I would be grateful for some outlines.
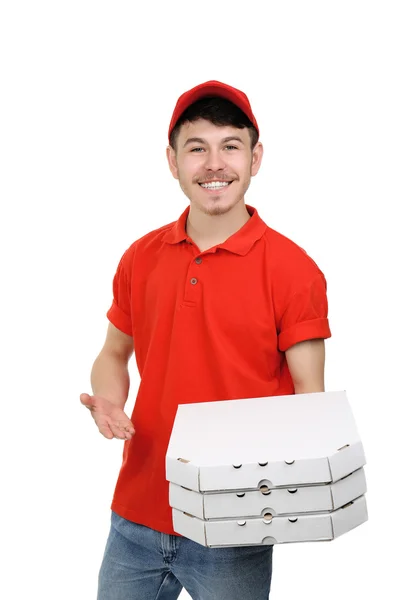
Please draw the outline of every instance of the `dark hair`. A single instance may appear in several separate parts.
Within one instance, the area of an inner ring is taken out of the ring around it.
[[[232,126],[241,129],[248,127],[251,140],[251,149],[253,150],[258,140],[259,136],[257,131],[249,119],[240,108],[228,100],[218,97],[206,97],[197,101],[191,105],[182,113],[170,135],[170,144],[176,152],[176,143],[180,128],[183,123],[188,121],[193,122],[199,119],[205,119],[218,126]]]

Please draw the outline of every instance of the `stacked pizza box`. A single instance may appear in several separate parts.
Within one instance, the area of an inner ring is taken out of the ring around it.
[[[335,391],[293,395],[179,405],[166,457],[166,476],[170,486],[170,502],[175,532],[209,547],[253,545],[332,540],[368,520],[366,501],[365,454],[345,391]]]

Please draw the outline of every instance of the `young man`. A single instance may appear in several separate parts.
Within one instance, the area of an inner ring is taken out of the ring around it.
[[[272,572],[272,546],[209,549],[174,533],[165,472],[165,456],[178,404],[324,391],[324,338],[331,337],[327,316],[326,280],[314,261],[296,244],[267,226],[254,208],[245,204],[244,196],[261,163],[263,148],[258,139],[260,131],[245,93],[214,80],[193,88],[179,97],[170,123],[167,156],[170,170],[191,203],[177,221],[153,231],[133,243],[121,257],[113,282],[114,301],[107,314],[110,322],[105,344],[94,364],[91,378],[94,395],[81,394],[81,401],[90,411],[102,435],[125,440],[122,464],[112,504],[111,528],[100,572],[98,600],[170,600],[178,598],[182,586],[197,600],[255,600],[268,599]],[[134,351],[141,381],[131,421],[123,410],[129,390],[128,362]]]

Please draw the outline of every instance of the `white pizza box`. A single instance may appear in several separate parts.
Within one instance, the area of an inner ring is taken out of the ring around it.
[[[334,511],[325,513],[313,513],[289,516],[278,516],[266,515],[262,518],[234,520],[214,520],[208,521],[202,520],[173,508],[173,525],[175,532],[207,547],[249,546],[285,543],[330,541],[348,532],[368,520],[367,506],[365,496],[361,497]]]
[[[364,466],[366,462],[363,447],[345,391],[332,391],[246,399],[184,404],[178,406],[166,456],[166,480],[195,491],[214,491],[269,488],[334,482]]]
[[[266,513],[274,516],[298,513],[323,512],[332,511],[365,494],[367,490],[365,473],[363,467],[335,483],[310,486],[286,487],[256,490],[229,492],[203,493],[190,490],[172,483],[169,484],[169,502],[171,507],[190,514],[201,519],[216,519],[254,517],[263,517]]]

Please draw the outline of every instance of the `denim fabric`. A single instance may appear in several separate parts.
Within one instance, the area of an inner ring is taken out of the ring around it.
[[[219,548],[208,548],[184,537],[164,534],[126,520],[112,511],[111,516],[111,527],[99,575],[98,600],[177,600],[183,587],[194,600],[268,600],[272,573],[273,546],[259,546]]]

